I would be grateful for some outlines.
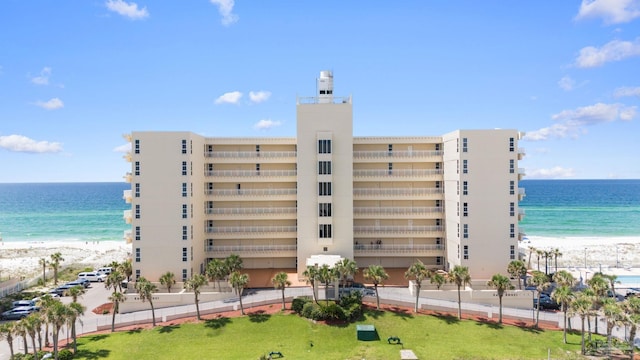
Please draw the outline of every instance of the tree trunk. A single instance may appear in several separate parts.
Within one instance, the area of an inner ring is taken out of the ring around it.
[[[240,305],[241,309],[241,314],[244,315],[245,315],[243,307],[242,298],[242,293],[240,293],[239,298]]]
[[[500,296],[499,299],[499,323],[502,324],[503,315],[502,310],[503,310],[502,301],[502,296]]]
[[[114,332],[115,330],[115,316],[117,312],[118,307],[118,303],[116,302],[114,302],[114,305],[112,311],[112,323],[111,332]]]
[[[563,331],[563,340],[566,345],[567,343],[567,308],[563,303],[563,318],[564,322]]]
[[[77,343],[76,339],[77,339],[76,331],[75,320],[74,320],[71,331],[72,335],[73,345],[73,351],[75,355],[77,352]]]
[[[460,320],[462,319],[461,314],[461,293],[460,286],[458,286],[458,319]]]
[[[37,350],[35,338],[35,334],[32,336],[30,336],[32,340],[33,349],[34,359],[38,358],[37,357]]]
[[[631,354],[630,359],[634,359],[635,346],[634,341],[636,333],[637,327],[635,324],[632,324],[630,328],[629,337],[629,343],[631,350]]]
[[[414,311],[415,312],[417,313],[418,312],[419,296],[421,288],[421,284],[416,282],[416,299]]]
[[[285,302],[285,290],[283,286],[282,291],[282,310],[285,310],[286,309]]]
[[[152,326],[155,327],[156,325],[155,310],[153,304],[151,300],[149,300],[151,308],[152,314]]]
[[[199,307],[199,302],[197,296],[195,298],[196,311],[197,315],[197,320],[201,320],[200,316]]]
[[[585,318],[584,316],[581,316],[581,354],[584,355],[585,355]]]
[[[377,284],[373,284],[375,285],[376,298],[377,306],[377,310],[381,309],[380,308],[379,303],[380,303],[379,301],[378,288]]]
[[[24,350],[24,354],[27,355],[28,353],[28,345],[26,332],[24,336],[22,336],[23,340]]]
[[[540,304],[541,296],[539,291],[538,293],[538,300],[536,308],[536,318],[535,325],[537,329],[539,326],[539,316]]]

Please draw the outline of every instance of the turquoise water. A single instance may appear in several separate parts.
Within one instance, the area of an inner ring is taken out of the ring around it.
[[[129,183],[39,183],[35,184],[0,184],[0,232],[5,241],[77,240],[82,241],[122,240],[123,232],[129,228],[123,221],[123,211],[130,208],[122,198],[123,190],[131,188]],[[526,211],[526,216],[520,225],[528,236],[561,237],[566,238],[592,236],[605,237],[640,236],[640,180],[524,180],[520,185],[525,188],[527,195],[520,204]]]

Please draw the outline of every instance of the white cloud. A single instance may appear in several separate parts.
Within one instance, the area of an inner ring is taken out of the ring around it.
[[[105,2],[106,7],[111,11],[118,13],[118,14],[129,18],[134,20],[143,19],[149,16],[149,14],[145,6],[139,10],[137,3],[133,2],[128,3],[122,0],[109,0]]]
[[[634,87],[636,88],[630,87],[620,87],[622,88],[617,88],[614,93],[614,96],[617,97],[636,96],[640,97],[640,87]]]
[[[45,102],[39,101],[38,101],[34,104],[37,106],[43,108],[47,110],[55,110],[64,107],[64,103],[58,98],[53,98]]]
[[[224,94],[217,98],[214,102],[216,104],[221,104],[226,103],[237,104],[242,96],[242,93],[238,91],[232,91],[234,92],[229,92]]]
[[[625,106],[622,104],[610,104],[596,103],[598,104],[578,108],[574,110],[565,110],[552,116],[552,119],[559,122],[550,126],[533,131],[528,131],[523,139],[533,141],[546,140],[550,138],[554,138],[577,137],[581,134],[586,133],[586,127],[592,125],[620,120],[625,121],[629,121],[636,117],[637,106]]]
[[[113,149],[114,152],[125,153],[130,152],[132,147],[130,142],[125,144],[121,145]]]
[[[563,76],[558,82],[558,86],[562,89],[566,91],[570,91],[574,89],[575,85],[575,82],[572,78],[568,76]]]
[[[62,144],[55,142],[41,141],[37,141],[21,135],[10,135],[8,136],[0,136],[0,147],[9,151],[15,152],[38,153],[57,153],[62,151]]]
[[[564,168],[559,166],[555,166],[555,167],[547,169],[527,169],[526,174],[527,178],[547,179],[567,178],[575,176],[575,171],[571,168]]]
[[[282,123],[279,121],[275,121],[268,119],[263,119],[256,123],[253,127],[256,130],[268,130],[275,127],[280,126]]]
[[[212,4],[217,6],[219,12],[222,17],[222,21],[221,21],[223,25],[228,26],[238,21],[239,17],[235,14],[232,13],[234,5],[234,0],[209,0]]]
[[[576,66],[582,68],[588,68],[601,66],[608,62],[619,61],[631,57],[640,56],[640,38],[637,38],[634,42],[615,40],[611,41],[600,48],[589,46],[581,49],[579,54],[575,62]]]
[[[39,76],[36,76],[31,78],[31,82],[34,84],[41,85],[48,85],[49,83],[49,78],[51,74],[52,70],[50,67],[44,67],[41,71]]]
[[[267,91],[261,91],[253,92],[255,91],[250,91],[249,96],[251,101],[255,103],[259,103],[268,100],[271,95],[271,93]]]
[[[629,22],[638,17],[640,17],[640,0],[582,0],[582,2],[578,14],[576,15],[576,19],[594,18],[602,18],[606,24],[616,24]]]

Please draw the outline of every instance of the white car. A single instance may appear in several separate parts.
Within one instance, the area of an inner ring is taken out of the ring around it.
[[[82,272],[78,274],[78,279],[84,279],[88,280],[92,282],[103,282],[107,279],[107,275],[101,273],[95,272]]]

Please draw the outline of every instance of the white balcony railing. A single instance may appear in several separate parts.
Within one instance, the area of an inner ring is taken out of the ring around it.
[[[123,193],[123,199],[124,199],[126,203],[131,203],[132,199],[132,190],[124,190]]]
[[[124,210],[123,217],[123,218],[127,224],[131,224],[132,220],[132,210]]]
[[[209,226],[204,229],[208,233],[274,233],[297,232],[297,226]]]
[[[210,252],[238,253],[272,253],[277,252],[296,251],[297,247],[296,245],[239,245],[217,246],[209,246],[205,246],[205,251]]]
[[[206,157],[225,159],[242,158],[294,158],[298,155],[296,151],[212,151],[210,152],[208,151],[204,153]]]
[[[131,172],[127,172],[123,177],[125,181],[125,182],[130,183],[132,182],[132,174]]]
[[[236,196],[240,195],[253,196],[270,196],[293,195],[297,195],[297,189],[293,188],[282,188],[280,189],[206,189],[205,192],[206,195],[222,196]]]
[[[133,239],[132,235],[132,231],[130,230],[125,230],[123,236],[123,237],[127,244],[131,244]]]
[[[356,188],[353,190],[354,196],[416,196],[436,194],[443,194],[444,192],[442,188]]]
[[[389,215],[422,215],[432,213],[443,213],[443,207],[354,207],[354,215],[372,215],[376,214]]]
[[[421,251],[440,251],[445,249],[444,245],[440,244],[388,244],[371,244],[369,245],[355,244],[354,247],[355,252],[378,252],[409,253]]]
[[[420,158],[429,157],[440,156],[444,153],[439,150],[428,150],[406,151],[398,151],[395,150],[391,151],[354,151],[353,154],[354,159],[362,159],[385,158]]]
[[[268,208],[209,208],[205,209],[206,214],[225,215],[267,215],[290,214],[295,214],[298,208],[292,207],[272,207]]]
[[[373,225],[371,226],[353,226],[354,232],[363,233],[411,233],[434,232],[439,232],[443,231],[443,226],[377,226]]]
[[[214,170],[212,171],[205,171],[205,176],[226,177],[290,177],[298,175],[296,170]]]
[[[379,177],[383,176],[396,177],[420,177],[427,176],[440,175],[444,172],[440,169],[396,169],[392,170],[380,169],[359,169],[353,171],[353,177]]]

